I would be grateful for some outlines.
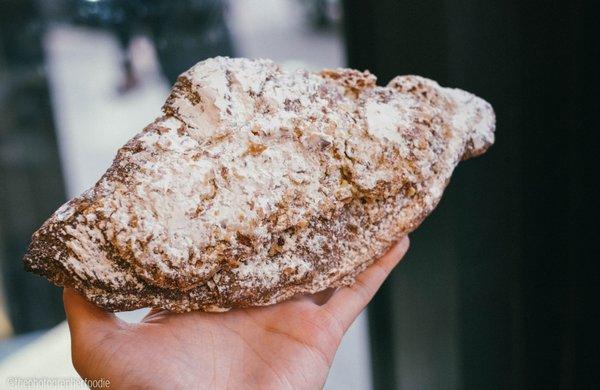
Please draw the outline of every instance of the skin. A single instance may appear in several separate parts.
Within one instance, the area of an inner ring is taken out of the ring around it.
[[[156,388],[189,389],[263,388],[268,389],[315,389],[323,387],[335,354],[346,331],[370,301],[383,282],[408,249],[409,241],[407,237],[395,245],[382,257],[357,277],[354,285],[309,296],[304,296],[267,307],[234,310],[224,313],[193,312],[182,314],[153,310],[138,324],[128,324],[88,302],[74,290],[64,289],[64,303],[71,334],[73,364],[82,378],[110,380],[110,389],[151,389]]]

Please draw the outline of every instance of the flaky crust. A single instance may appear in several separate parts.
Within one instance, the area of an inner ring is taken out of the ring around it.
[[[286,72],[269,60],[216,58],[201,62],[180,76],[163,108],[164,114],[120,149],[112,165],[93,188],[59,208],[34,235],[24,260],[26,268],[61,286],[72,286],[98,305],[113,312],[151,306],[179,312],[199,309],[209,311],[273,304],[300,293],[314,293],[333,286],[347,285],[395,241],[415,229],[437,204],[456,164],[463,159],[481,154],[493,143],[495,120],[490,104],[464,91],[440,87],[436,82],[416,76],[400,76],[381,88],[372,74],[348,69]]]

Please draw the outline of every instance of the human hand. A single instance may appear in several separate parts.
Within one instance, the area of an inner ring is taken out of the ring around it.
[[[236,388],[317,389],[323,387],[336,351],[345,332],[370,301],[392,269],[402,258],[409,246],[409,238],[405,238],[357,277],[354,285],[310,296],[301,296],[272,306],[244,309],[234,309],[225,313],[209,313],[198,311],[180,314],[153,310],[138,324],[128,324],[90,303],[72,289],[64,289],[64,303],[71,334],[73,364],[80,375],[87,379],[108,379],[112,388],[122,389],[181,388]]]

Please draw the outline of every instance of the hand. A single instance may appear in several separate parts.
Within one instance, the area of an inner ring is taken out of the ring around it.
[[[181,314],[153,310],[139,324],[129,324],[91,304],[73,290],[64,289],[64,302],[71,334],[73,363],[80,376],[89,379],[109,379],[111,388],[179,388],[183,389],[200,388],[235,388],[315,389],[323,387],[336,351],[345,332],[370,301],[389,273],[404,255],[409,245],[409,238],[404,238],[364,272],[358,276],[354,285],[332,292],[300,297],[268,307],[245,309],[235,309],[225,313],[207,313],[199,311]]]

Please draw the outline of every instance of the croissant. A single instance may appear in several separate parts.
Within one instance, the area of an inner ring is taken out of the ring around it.
[[[123,146],[105,174],[92,188],[60,207],[33,236],[24,260],[26,269],[43,276],[55,284],[75,288],[96,305],[114,312],[152,306],[179,312],[194,310],[223,311],[231,308],[270,305],[298,294],[318,292],[327,288],[352,284],[356,276],[387,250],[392,243],[415,229],[437,204],[457,162],[483,153],[494,141],[495,115],[489,103],[465,91],[440,87],[435,81],[416,76],[397,76],[385,87],[377,86],[375,75],[350,69],[324,70],[320,72],[286,71],[270,60],[231,59],[219,57],[200,62],[179,77],[163,108],[163,114]]]

